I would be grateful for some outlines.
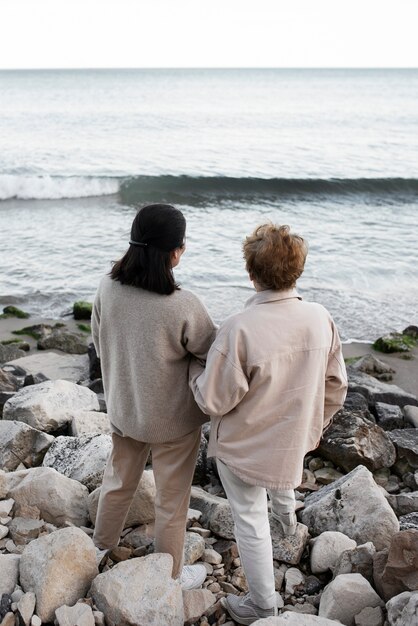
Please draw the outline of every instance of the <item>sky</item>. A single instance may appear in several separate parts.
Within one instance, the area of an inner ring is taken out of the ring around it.
[[[418,0],[0,0],[0,69],[44,68],[167,67],[418,67],[417,25],[418,21]]]

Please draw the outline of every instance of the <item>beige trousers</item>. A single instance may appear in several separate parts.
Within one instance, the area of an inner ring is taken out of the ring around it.
[[[128,437],[123,437],[112,433],[113,446],[104,474],[93,539],[96,546],[100,548],[112,548],[117,546],[134,495],[137,488],[150,452],[152,452],[152,462],[156,486],[155,515],[155,551],[169,553],[173,558],[173,578],[177,578],[182,570],[185,533],[191,486],[201,437],[201,428],[171,442],[153,444],[141,442]]]

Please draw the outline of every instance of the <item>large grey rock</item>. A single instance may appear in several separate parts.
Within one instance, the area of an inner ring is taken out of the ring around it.
[[[408,530],[397,533],[393,538],[387,556],[386,560],[375,558],[374,577],[375,585],[381,596],[388,600],[395,595],[407,591],[413,591],[418,590],[418,530]]]
[[[333,578],[341,574],[356,573],[360,574],[373,585],[373,558],[376,551],[373,543],[369,542],[355,548],[343,552],[337,559],[333,571]]]
[[[332,531],[325,531],[320,535],[311,540],[311,552],[310,556],[311,570],[313,574],[323,573],[334,568],[339,557],[343,552],[353,549],[357,546],[356,542],[340,532]]]
[[[0,475],[0,493],[6,491],[5,497],[12,497],[19,506],[26,505],[38,508],[41,516],[44,520],[59,526],[69,522],[77,526],[86,525],[88,518],[88,508],[87,504],[88,490],[77,481],[68,478],[50,468],[39,467],[15,472],[8,474]]]
[[[18,581],[20,555],[12,554],[0,554],[0,599],[3,594],[12,594]]]
[[[190,503],[191,507],[202,512],[201,522],[204,527],[208,527],[217,535],[225,539],[234,539],[234,524],[230,505],[226,499],[208,493],[201,488],[197,487],[192,487]]]
[[[401,516],[399,519],[400,526],[400,530],[418,530],[418,512],[414,512]]]
[[[49,335],[38,340],[37,347],[41,350],[46,350],[55,349],[66,353],[75,354],[87,354],[88,348],[86,341],[86,337],[80,334],[71,332],[64,330],[56,329]]]
[[[296,529],[294,536],[283,536],[283,534],[280,523],[275,520],[271,515],[269,515],[270,529],[272,542],[273,554],[274,559],[288,564],[295,565],[299,563],[309,538],[308,528],[304,524],[298,523]]]
[[[319,608],[319,616],[337,620],[347,626],[355,626],[355,617],[363,608],[370,607],[383,606],[383,602],[374,590],[368,581],[359,574],[345,574],[337,576],[325,589],[321,597]]]
[[[182,593],[180,583],[172,579],[171,575],[173,562],[170,554],[151,554],[145,557],[136,558],[117,564],[110,570],[97,576],[94,580],[89,593],[98,609],[104,613],[107,626],[183,626],[184,620]]]
[[[66,605],[59,607],[55,612],[56,621],[59,626],[95,626],[95,621],[92,609],[89,605],[82,602],[79,602],[71,607]]]
[[[404,428],[406,425],[402,411],[402,409],[397,405],[380,402],[376,402],[375,409],[377,417],[378,425],[386,431],[391,431],[397,429]]]
[[[108,457],[112,447],[112,441],[110,435],[100,434],[90,434],[77,437],[69,437],[61,436],[56,438],[46,454],[42,465],[46,467],[51,467],[66,476],[78,481],[87,487],[91,492],[101,484]]]
[[[204,538],[195,533],[190,532],[186,532],[185,538],[184,551],[184,564],[187,565],[192,564],[196,561],[201,558],[205,550],[205,542]]]
[[[391,467],[397,459],[395,449],[386,432],[378,426],[367,419],[366,415],[360,411],[349,411],[342,409],[337,414],[321,440],[319,448],[320,454],[349,472],[360,464],[365,466],[373,472],[383,467]]]
[[[407,422],[416,428],[418,428],[418,407],[414,406],[410,406],[408,405],[403,407],[404,415],[406,422]]]
[[[401,516],[418,511],[418,491],[413,492],[403,493],[387,496],[388,501],[398,516]]]
[[[388,600],[386,605],[388,622],[389,626],[413,626],[418,623],[418,592],[404,592]]]
[[[53,436],[47,434],[19,421],[0,420],[0,467],[9,471],[13,471],[22,463],[27,467],[31,467],[40,465],[48,449],[54,440]]]
[[[70,427],[70,435],[75,436],[81,436],[81,435],[97,433],[104,434],[111,434],[111,431],[109,419],[106,413],[99,411],[78,411],[73,414],[73,418]]]
[[[365,355],[356,361],[351,365],[352,369],[359,371],[364,372],[378,379],[378,380],[387,381],[392,380],[393,376],[391,375],[396,372],[389,365],[377,358],[370,353]]]
[[[125,528],[136,525],[143,524],[155,520],[155,510],[154,506],[156,491],[154,476],[152,470],[145,470],[142,475],[141,479],[135,494],[125,522]],[[99,487],[89,495],[88,502],[89,515],[92,522],[95,523],[101,487]]]
[[[84,597],[98,572],[96,563],[95,548],[93,542],[84,532],[77,528],[64,528],[39,538],[31,542],[25,549],[21,558],[20,567],[20,583],[24,591],[34,591],[37,600],[36,611],[42,622],[53,622],[55,610],[65,604],[72,605],[80,598]]]
[[[410,405],[417,406],[418,400],[415,396],[406,392],[396,385],[389,384],[379,381],[374,377],[362,372],[354,370],[350,365],[347,369],[348,373],[349,387],[349,392],[357,392],[363,394],[368,401],[369,405],[373,405],[377,402],[383,402],[400,406]]]
[[[64,380],[71,381],[75,383],[88,378],[89,374],[89,363],[87,355],[73,355],[61,353],[49,352],[37,352],[29,356],[24,356],[16,360],[8,360],[7,365],[22,367],[28,374],[36,375],[41,373],[47,378],[51,380]]]
[[[394,444],[399,458],[405,458],[413,468],[418,468],[418,429],[413,428],[394,430],[389,433],[389,437]]]
[[[12,360],[17,360],[25,356],[25,352],[12,344],[4,345],[0,343],[0,365],[4,364]]]
[[[340,531],[360,544],[371,540],[378,550],[388,547],[392,537],[399,529],[399,523],[392,509],[380,489],[376,484],[371,473],[363,466],[359,466],[347,475],[340,479],[305,498],[305,507],[300,514],[302,521],[315,536],[327,530]]]
[[[46,382],[20,389],[4,406],[3,413],[4,419],[21,421],[44,432],[53,432],[72,421],[74,411],[85,410],[99,410],[99,404],[96,394],[89,389],[65,380],[51,380]]]
[[[4,369],[0,368],[0,392],[13,392],[17,391],[20,385],[17,377],[10,372],[4,370]]]

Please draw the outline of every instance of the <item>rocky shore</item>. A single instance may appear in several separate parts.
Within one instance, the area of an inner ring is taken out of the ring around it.
[[[204,562],[208,575],[202,589],[182,592],[179,583],[170,579],[171,556],[153,553],[155,483],[151,465],[145,471],[127,519],[120,543],[98,570],[92,537],[103,471],[111,443],[99,367],[91,342],[88,319],[44,320],[10,316],[0,319],[0,626],[36,626],[55,624],[59,626],[171,626],[196,625],[234,626],[219,600],[228,593],[243,594],[248,588],[236,546],[230,509],[211,460],[206,458],[209,425],[205,425],[191,498],[185,549],[185,563]],[[418,329],[410,327],[406,333],[384,338],[390,351],[383,354],[367,344],[349,344],[344,348],[349,372],[349,391],[346,403],[324,435],[319,448],[306,457],[302,483],[296,492],[299,522],[295,536],[283,538],[273,519],[271,523],[279,617],[256,621],[257,626],[293,625],[414,626],[418,621]]]

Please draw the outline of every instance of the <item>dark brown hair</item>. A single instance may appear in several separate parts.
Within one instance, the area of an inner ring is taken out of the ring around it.
[[[170,253],[174,250],[184,246],[186,221],[181,211],[170,205],[164,204],[149,204],[140,209],[133,221],[131,229],[131,244],[122,258],[115,262],[110,273],[111,278],[125,284],[141,288],[161,294],[170,295],[180,286],[175,282],[172,270]]]

